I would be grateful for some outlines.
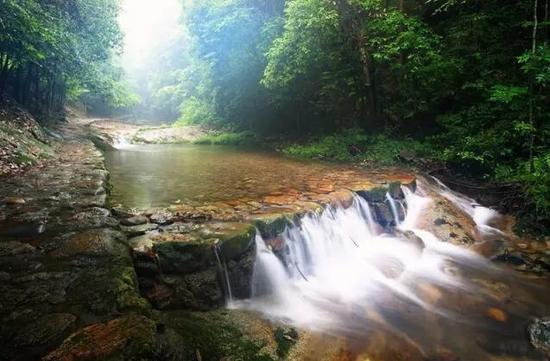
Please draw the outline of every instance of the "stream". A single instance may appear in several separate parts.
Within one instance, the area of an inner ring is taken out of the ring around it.
[[[228,309],[251,310],[272,321],[324,334],[345,338],[353,355],[375,355],[383,349],[411,349],[432,360],[543,360],[541,354],[530,345],[527,338],[527,327],[534,319],[548,315],[550,298],[546,280],[526,276],[493,262],[468,248],[441,239],[434,230],[433,214],[441,211],[436,206],[444,203],[453,208],[447,218],[462,217],[471,223],[476,243],[500,241],[512,237],[499,227],[502,216],[495,211],[477,204],[474,200],[454,192],[436,179],[419,179],[416,189],[401,186],[402,199],[395,199],[387,192],[385,199],[391,212],[393,226],[382,227],[375,219],[373,205],[356,193],[349,206],[329,206],[319,213],[310,213],[285,229],[275,242],[256,233],[251,298],[233,300],[226,264],[223,281]],[[106,153],[106,164],[111,173],[111,203],[140,208],[182,203],[198,205],[215,202],[230,202],[236,199],[249,201],[290,191],[300,194],[309,192],[320,175],[350,171],[348,167],[318,162],[301,162],[270,153],[229,147],[184,145],[128,146]],[[386,355],[380,359],[417,359]],[[509,358],[498,358],[494,355],[505,355]]]

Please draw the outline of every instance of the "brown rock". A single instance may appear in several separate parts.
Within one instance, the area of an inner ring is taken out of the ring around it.
[[[61,346],[42,359],[44,361],[74,361],[118,359],[135,360],[139,360],[152,359],[153,355],[154,338],[156,330],[156,326],[153,321],[143,316],[129,315],[102,323],[93,324],[82,329],[73,334],[65,340]]]
[[[508,318],[508,317],[505,312],[497,308],[492,307],[487,310],[487,315],[491,318],[497,321],[501,322],[505,322]]]

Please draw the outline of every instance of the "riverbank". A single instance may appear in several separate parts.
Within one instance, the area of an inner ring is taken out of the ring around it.
[[[0,190],[0,320],[1,360],[84,360],[109,359],[126,360],[147,359],[168,360],[193,359],[202,353],[211,357],[204,359],[219,359],[227,354],[227,349],[242,359],[257,359],[263,341],[248,337],[243,332],[239,322],[253,324],[257,319],[242,312],[238,313],[195,314],[189,311],[168,317],[157,313],[140,293],[131,249],[126,242],[126,237],[108,206],[108,173],[105,169],[103,157],[90,140],[86,121],[73,119],[53,130],[61,138],[49,140],[50,156],[35,166],[2,178]],[[223,334],[210,332],[222,325],[227,329]],[[215,339],[217,344],[208,344]]]

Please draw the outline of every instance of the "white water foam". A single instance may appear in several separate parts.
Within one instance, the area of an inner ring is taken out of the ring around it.
[[[250,300],[233,302],[231,307],[252,309],[260,312],[271,318],[308,328],[327,330],[349,330],[351,316],[357,321],[354,310],[383,308],[387,306],[388,299],[395,300],[432,312],[450,317],[452,313],[435,307],[425,301],[417,286],[422,282],[455,289],[467,289],[473,286],[448,270],[449,261],[466,264],[471,267],[490,267],[487,261],[479,255],[448,243],[441,242],[430,232],[417,228],[423,212],[433,201],[425,195],[416,194],[404,187],[407,206],[406,218],[399,224],[396,235],[381,233],[380,228],[373,220],[369,204],[361,197],[356,194],[350,207],[329,207],[321,214],[306,215],[300,223],[287,229],[283,234],[285,248],[274,252],[266,241],[258,234],[256,238],[256,259],[253,277],[253,292]],[[423,246],[406,236],[407,231],[411,231],[423,241]],[[396,210],[393,216],[398,219]]]

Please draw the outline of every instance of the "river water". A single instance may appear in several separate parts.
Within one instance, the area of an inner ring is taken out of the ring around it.
[[[550,294],[547,280],[531,278],[500,266],[472,251],[439,239],[426,219],[437,203],[444,199],[454,206],[454,213],[470,218],[479,241],[486,239],[506,239],[509,235],[495,225],[500,215],[495,211],[478,205],[474,200],[455,193],[436,180],[420,181],[416,192],[403,186],[404,202],[398,203],[388,193],[387,197],[397,228],[384,229],[374,222],[372,206],[356,194],[350,207],[328,207],[320,214],[310,214],[282,234],[284,249],[275,253],[270,243],[257,234],[252,297],[246,300],[230,300],[229,308],[252,310],[269,319],[303,329],[347,338],[350,352],[358,357],[364,353],[382,360],[545,360],[528,342],[527,327],[536,318],[550,314]],[[106,153],[106,162],[111,174],[112,191],[111,202],[133,207],[165,206],[179,202],[197,204],[241,198],[252,199],[286,191],[307,192],[311,190],[310,182],[321,174],[347,172],[348,168],[317,162],[303,162],[287,159],[271,153],[227,147],[185,145],[151,146],[130,146]],[[405,207],[405,217],[400,217],[399,207]]]
[[[190,203],[199,203],[246,198],[253,199],[290,188],[300,191],[307,190],[308,180],[326,172],[335,167],[321,162],[303,162],[286,158],[271,152],[225,146],[193,145],[127,145],[118,150],[107,151],[105,155],[107,168],[109,169],[113,186],[111,197],[112,203],[121,203],[129,207],[143,208],[153,206],[166,206],[175,202]]]

